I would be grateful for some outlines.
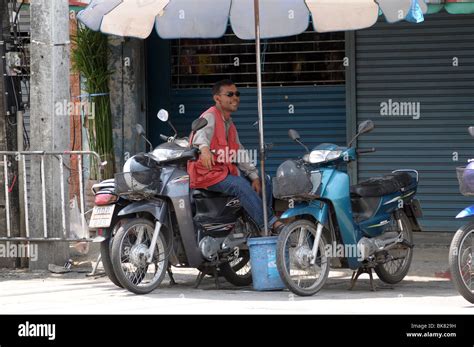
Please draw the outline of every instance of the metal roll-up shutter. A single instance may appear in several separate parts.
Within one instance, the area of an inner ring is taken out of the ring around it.
[[[345,92],[345,86],[334,86],[286,87],[272,87],[264,88],[263,95],[265,142],[274,144],[273,150],[269,151],[266,172],[273,175],[281,162],[287,159],[302,156],[305,152],[301,146],[291,141],[288,137],[288,129],[292,128],[297,130],[300,134],[303,142],[310,148],[315,145],[324,142],[334,143],[344,145],[346,137]],[[209,89],[184,89],[172,91],[172,121],[181,136],[188,134],[191,128],[191,122],[213,104]],[[241,142],[248,150],[252,150],[251,159],[257,160],[259,138],[257,120],[257,92],[255,88],[239,88],[242,93],[239,111],[232,115],[238,131]]]
[[[266,171],[272,175],[283,160],[305,154],[304,148],[288,139],[288,128],[299,130],[303,141],[310,147],[321,142],[344,144],[346,139],[345,60],[345,33],[317,33],[309,29],[302,34],[292,37],[262,40],[262,79],[265,141],[275,145],[268,154]],[[172,40],[167,42],[152,36],[148,45],[148,93],[149,125],[154,142],[158,143],[158,132],[171,133],[170,129],[156,120],[156,113],[159,108],[169,108],[173,122],[178,129],[180,136],[190,134],[191,122],[214,103],[211,94],[212,87],[218,80],[231,79],[237,86],[242,94],[239,110],[233,116],[242,143],[251,153],[251,159],[258,164],[259,135],[258,128],[257,86],[255,52],[255,42],[239,40],[230,29],[222,38],[210,40]]]
[[[455,221],[456,214],[473,201],[462,196],[459,192],[455,168],[474,156],[474,140],[467,134],[467,127],[474,124],[474,15],[452,15],[441,13],[427,16],[422,24],[413,24],[405,22],[394,24],[380,23],[369,29],[357,31],[355,35],[356,71],[356,116],[358,122],[368,119],[375,121],[376,128],[372,133],[361,136],[358,142],[359,148],[376,147],[378,152],[361,156],[358,163],[358,181],[377,175],[383,174],[399,168],[412,168],[420,171],[419,197],[424,211],[423,230],[434,231],[455,231],[462,221]],[[395,101],[407,111],[412,105],[412,112],[397,113]],[[416,113],[417,102],[420,106],[419,120]],[[400,104],[404,102],[416,104]]]

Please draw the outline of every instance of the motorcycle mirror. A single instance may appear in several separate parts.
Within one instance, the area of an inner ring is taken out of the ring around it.
[[[309,153],[309,148],[304,144],[300,141],[300,137],[299,133],[295,130],[294,129],[290,129],[288,132],[288,134],[290,138],[291,139],[299,144],[304,147],[307,153]]]
[[[204,118],[198,118],[192,122],[192,131],[195,132],[205,127],[208,123],[206,119]]]
[[[294,141],[298,141],[300,140],[300,136],[298,132],[297,131],[293,129],[289,129],[288,134],[289,138],[293,140]]]
[[[470,126],[469,128],[469,132],[472,137],[474,137],[474,126]]]
[[[143,126],[140,124],[136,124],[135,128],[138,135],[141,136],[145,134],[145,132]]]
[[[375,124],[370,120],[366,120],[359,125],[357,134],[352,138],[348,145],[349,147],[353,145],[351,144],[362,134],[367,133],[371,131],[375,128]]]
[[[153,148],[152,144],[150,142],[146,137],[146,134],[144,129],[142,125],[140,124],[136,124],[135,128],[138,135],[144,138],[145,141],[149,144],[150,148]]]
[[[158,119],[162,121],[163,122],[167,122],[169,118],[169,114],[167,110],[163,109],[160,109],[157,115]]]
[[[367,133],[373,130],[375,127],[374,123],[370,120],[366,120],[359,125],[358,129],[358,133],[361,134]]]

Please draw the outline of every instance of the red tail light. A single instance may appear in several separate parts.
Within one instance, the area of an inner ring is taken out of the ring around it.
[[[95,196],[95,205],[101,206],[103,205],[107,205],[115,203],[118,199],[119,198],[115,195],[111,194],[98,194],[96,195]]]

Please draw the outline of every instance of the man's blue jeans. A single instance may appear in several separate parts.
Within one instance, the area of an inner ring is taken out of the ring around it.
[[[249,180],[241,176],[228,175],[224,180],[207,188],[208,190],[218,192],[237,197],[239,199],[242,206],[250,217],[251,217],[263,231],[264,223],[262,201],[261,197],[254,191]],[[272,192],[271,181],[267,175],[266,184],[266,201],[268,208],[268,225],[270,229],[277,220],[278,219],[274,215],[272,208]]]

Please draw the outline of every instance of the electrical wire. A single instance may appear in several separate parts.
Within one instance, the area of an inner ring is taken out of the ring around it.
[[[23,38],[21,34],[21,24],[19,20],[21,11],[25,4],[25,0],[22,1],[17,8],[17,1],[10,1],[7,3],[11,6],[12,12],[11,18],[14,20],[10,23],[11,27],[7,29],[13,33],[13,43],[14,51],[21,52],[21,69],[19,74],[20,86],[20,95],[18,95],[13,76],[10,76],[10,79],[17,109],[18,110],[27,111],[29,108],[30,96],[29,79],[29,62],[27,61],[26,42],[28,39]],[[17,126],[23,126],[23,145],[25,150],[29,149],[31,144],[29,136],[24,118],[22,124]],[[23,91],[23,85],[25,89],[27,101],[22,100],[24,96]],[[14,12],[16,16],[12,16]]]

